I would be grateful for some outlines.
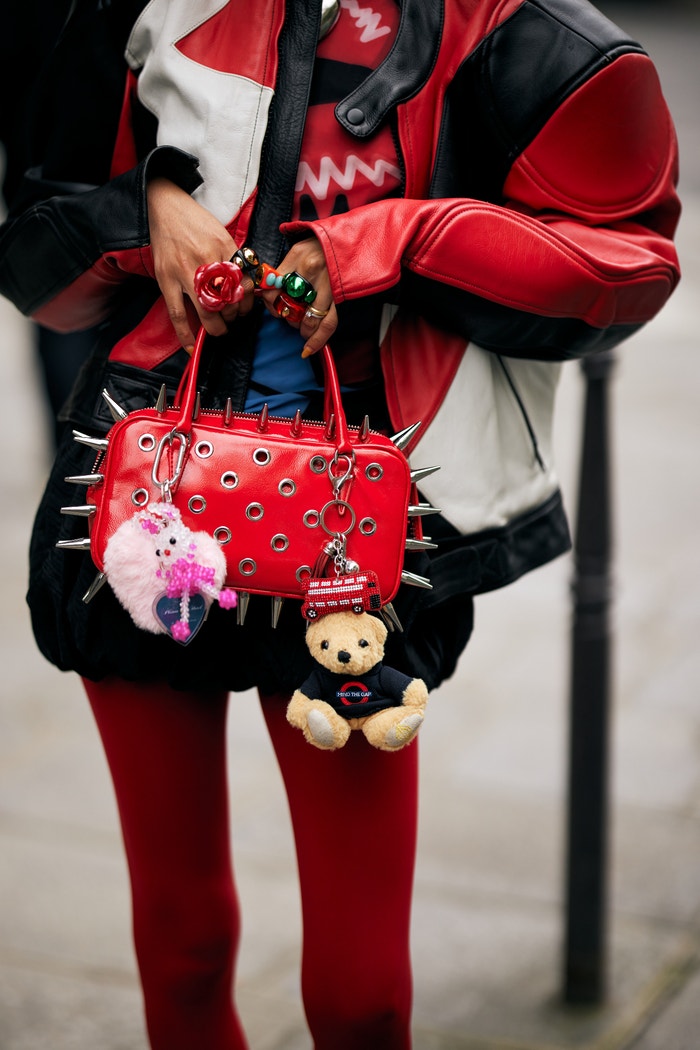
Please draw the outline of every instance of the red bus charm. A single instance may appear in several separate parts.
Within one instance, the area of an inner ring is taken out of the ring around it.
[[[310,578],[305,588],[305,600],[302,606],[302,614],[308,621],[329,613],[350,610],[358,614],[365,611],[379,611],[382,605],[377,575],[372,570],[327,578]]]

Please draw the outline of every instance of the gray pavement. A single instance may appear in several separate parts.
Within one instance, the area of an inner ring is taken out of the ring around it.
[[[422,810],[414,914],[415,1050],[697,1050],[700,1046],[700,687],[699,421],[700,171],[698,145],[697,25],[671,17],[669,7],[625,4],[615,8],[616,19],[636,32],[655,56],[677,119],[684,156],[685,213],[679,239],[686,278],[665,312],[621,352],[613,396],[616,526],[616,581],[608,1000],[602,1008],[566,1009],[561,1003],[563,840],[571,561],[567,558],[478,603],[476,634],[455,678],[434,694],[422,733]],[[34,377],[28,324],[0,300],[0,472],[3,496],[0,723],[0,1050],[146,1050],[131,942],[128,891],[112,791],[97,735],[77,681],[47,665],[34,650],[23,600],[27,534],[46,468],[46,433]],[[238,999],[253,1050],[309,1050],[298,991],[299,919],[292,844],[280,780],[253,693],[236,697],[229,742],[235,860],[244,915]],[[559,468],[570,508],[574,509],[582,391],[578,365],[564,369],[557,424]]]

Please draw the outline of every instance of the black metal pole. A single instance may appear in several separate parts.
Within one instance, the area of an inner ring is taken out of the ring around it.
[[[612,595],[612,516],[610,488],[609,379],[616,360],[613,351],[604,351],[581,361],[586,383],[585,408],[574,547],[573,612],[570,682],[569,745],[566,863],[566,923],[563,997],[566,1003],[596,1005],[602,1002],[606,996],[607,943],[608,821],[609,814],[608,785],[611,647],[610,610]]]

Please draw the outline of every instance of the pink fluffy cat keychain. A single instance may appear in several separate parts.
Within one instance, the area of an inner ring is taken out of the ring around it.
[[[104,567],[107,578],[117,598],[139,627],[153,633],[166,633],[183,645],[191,640],[203,622],[214,599],[227,610],[236,606],[236,592],[224,586],[226,567],[225,555],[216,540],[205,531],[194,532],[185,525],[177,508],[166,502],[153,502],[121,525],[110,538],[105,548]]]

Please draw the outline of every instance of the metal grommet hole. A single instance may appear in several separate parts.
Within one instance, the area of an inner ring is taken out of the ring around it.
[[[285,478],[279,482],[278,490],[282,496],[288,497],[294,495],[297,489],[296,483],[290,478]]]
[[[384,471],[383,467],[378,463],[372,461],[365,469],[365,476],[370,481],[378,481],[383,477]]]
[[[232,538],[231,530],[225,526],[220,526],[215,529],[213,533],[213,537],[220,546],[223,546],[230,542]]]
[[[246,577],[251,576],[256,572],[257,566],[255,560],[251,558],[244,558],[239,563],[238,567],[241,574]]]
[[[358,527],[361,534],[368,536],[374,534],[377,528],[377,523],[372,517],[366,517],[361,520]]]
[[[233,471],[226,471],[221,475],[220,484],[225,488],[230,490],[236,488],[239,482],[238,475]]]
[[[327,466],[327,462],[324,457],[317,455],[311,458],[309,465],[313,473],[320,474],[325,473]]]
[[[264,509],[261,503],[252,503],[247,506],[245,512],[247,518],[252,521],[256,521],[261,520],[264,515]]]
[[[268,465],[271,459],[271,455],[268,449],[260,447],[254,450],[252,458],[257,465]]]
[[[195,493],[188,501],[188,508],[192,514],[199,514],[203,513],[207,505],[206,499],[201,495]]]
[[[301,565],[297,570],[295,575],[297,582],[302,583],[310,577],[312,571],[310,566],[306,565]]]
[[[131,496],[131,500],[134,505],[138,507],[144,507],[149,501],[149,493],[145,488],[140,488],[133,491]]]
[[[283,534],[277,534],[271,538],[271,548],[277,552],[284,552],[289,546],[289,538]]]
[[[140,436],[138,440],[138,446],[142,451],[147,452],[153,451],[156,446],[156,439],[151,433],[145,433]]]
[[[214,447],[211,441],[205,440],[197,442],[194,448],[194,453],[200,458],[205,459],[211,457],[214,451]]]
[[[316,510],[308,510],[303,516],[303,522],[306,527],[311,528],[317,528],[320,523],[320,513]]]

